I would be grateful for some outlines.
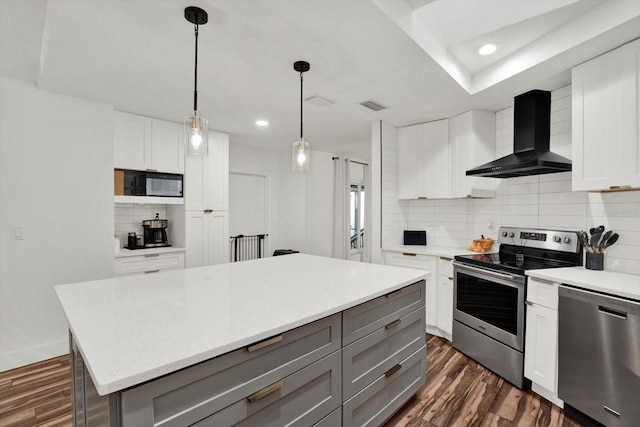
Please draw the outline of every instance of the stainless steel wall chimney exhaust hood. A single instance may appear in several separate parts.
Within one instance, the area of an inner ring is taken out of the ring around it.
[[[571,161],[563,157],[549,151],[550,143],[550,115],[551,93],[547,91],[533,90],[514,97],[514,153],[491,162],[466,171],[466,176],[476,176],[498,178],[505,178],[571,171]]]

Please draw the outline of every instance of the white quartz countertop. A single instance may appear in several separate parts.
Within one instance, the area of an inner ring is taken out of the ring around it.
[[[171,271],[160,274],[134,276],[54,286],[70,328],[99,394],[104,395],[130,387],[192,365],[341,311],[413,283],[430,274],[419,270],[327,258],[302,254],[295,254],[212,266]]]
[[[387,247],[383,248],[383,251],[410,253],[433,256],[439,256],[452,258],[456,255],[476,254],[476,252],[469,251],[465,248],[438,246],[406,245],[399,245],[397,246]],[[493,245],[492,252],[497,251],[497,244]]]
[[[563,283],[580,287],[586,289],[631,299],[640,300],[640,276],[624,273],[606,270],[601,271],[591,270],[581,267],[559,268],[532,270],[525,272],[529,276],[559,283]]]
[[[132,250],[125,248],[121,248],[119,253],[115,254],[115,258],[122,258],[138,256],[151,255],[168,253],[181,252],[185,252],[185,248],[171,246],[169,247],[162,247],[139,249]]]

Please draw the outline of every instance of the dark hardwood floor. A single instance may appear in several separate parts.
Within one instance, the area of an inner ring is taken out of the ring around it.
[[[580,424],[566,416],[562,410],[530,391],[524,392],[518,389],[451,347],[449,342],[439,337],[427,336],[427,384],[390,420],[386,423],[384,427],[481,426],[555,426],[578,427]],[[24,367],[0,373],[0,427],[71,427],[70,371],[68,355],[55,358]]]

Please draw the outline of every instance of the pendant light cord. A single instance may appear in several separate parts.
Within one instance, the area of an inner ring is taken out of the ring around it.
[[[303,72],[300,72],[301,90],[300,89],[301,94],[300,99],[300,117],[301,115],[300,124],[300,138],[302,141],[303,137]]]
[[[194,85],[194,113],[197,113],[197,75],[198,53],[198,25],[196,24],[194,28],[195,34],[195,58]]]

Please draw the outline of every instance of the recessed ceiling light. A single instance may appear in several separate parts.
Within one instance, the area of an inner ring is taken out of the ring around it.
[[[484,56],[484,55],[488,55],[492,54],[497,51],[500,47],[500,43],[493,42],[491,43],[487,43],[481,46],[477,49],[477,53]]]
[[[258,126],[262,126],[262,127],[270,125],[269,124],[269,122],[265,120],[258,120],[254,123]]]

